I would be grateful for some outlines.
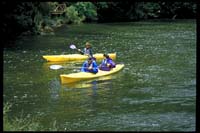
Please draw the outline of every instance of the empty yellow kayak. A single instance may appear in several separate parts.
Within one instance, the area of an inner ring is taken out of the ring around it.
[[[74,61],[78,60],[77,61],[85,60],[89,57],[87,55],[75,54],[70,54],[66,55],[45,55],[42,57],[48,61],[55,62],[70,61]],[[97,60],[103,59],[103,55],[102,53],[98,53],[93,55]],[[116,59],[116,53],[111,53],[109,54],[108,54],[113,60]]]
[[[115,68],[114,68],[109,71],[105,71],[99,70],[98,73],[95,74],[87,72],[82,72],[67,74],[61,74],[60,76],[62,85],[63,84],[71,83],[83,80],[86,80],[99,77],[109,75],[117,72],[121,70],[124,66],[124,64],[117,64]]]

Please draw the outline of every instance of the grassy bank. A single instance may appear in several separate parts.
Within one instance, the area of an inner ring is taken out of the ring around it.
[[[6,103],[5,105],[4,103],[3,112],[3,130],[6,131],[46,131],[44,130],[51,131],[58,131],[58,130],[56,126],[56,121],[53,122],[52,127],[53,128],[45,129],[44,129],[43,125],[42,127],[39,121],[38,117],[33,117],[32,119],[30,115],[24,116],[22,112],[22,115],[19,117],[11,118],[10,119],[8,114],[12,105],[8,103]]]

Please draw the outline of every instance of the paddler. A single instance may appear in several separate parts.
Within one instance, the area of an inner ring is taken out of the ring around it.
[[[103,54],[104,58],[99,66],[99,69],[105,71],[109,71],[116,66],[116,63],[111,59],[107,53],[105,53]]]
[[[83,50],[83,51],[80,49],[78,49],[79,52],[84,55],[88,55],[89,57],[93,57],[92,48],[90,43],[88,42],[86,42],[85,47]]]
[[[89,57],[83,64],[81,70],[83,72],[90,72],[96,74],[98,71],[98,66],[94,58],[93,57]]]

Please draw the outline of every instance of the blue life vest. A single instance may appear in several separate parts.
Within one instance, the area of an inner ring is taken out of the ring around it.
[[[87,61],[86,60],[82,66],[81,70],[82,72],[86,72],[97,73],[98,71],[98,66],[94,60],[93,60],[91,64],[87,63],[89,62]],[[92,65],[92,69],[90,70],[87,68],[91,66],[90,65]]]

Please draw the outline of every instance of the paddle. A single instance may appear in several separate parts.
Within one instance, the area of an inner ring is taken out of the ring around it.
[[[68,67],[60,65],[51,65],[49,68],[53,70],[56,70],[66,68],[82,68],[80,67]]]
[[[75,68],[78,69],[76,68],[80,69],[82,67],[67,67],[60,65],[51,65],[49,68],[53,70],[56,70],[66,68]]]
[[[75,48],[77,47],[73,44],[71,44],[70,47],[71,49],[76,50],[82,54],[83,54],[85,53],[80,50],[81,49]]]
[[[59,70],[57,69],[65,68],[61,65],[52,65],[48,68],[55,70]]]
[[[71,43],[70,48],[74,50],[74,49],[81,53],[83,56],[84,54],[84,51],[83,53],[80,49],[76,48],[76,47],[73,43],[72,45]],[[86,55],[89,57],[92,57],[88,54],[85,54]],[[92,56],[95,60],[96,60],[96,58]]]

